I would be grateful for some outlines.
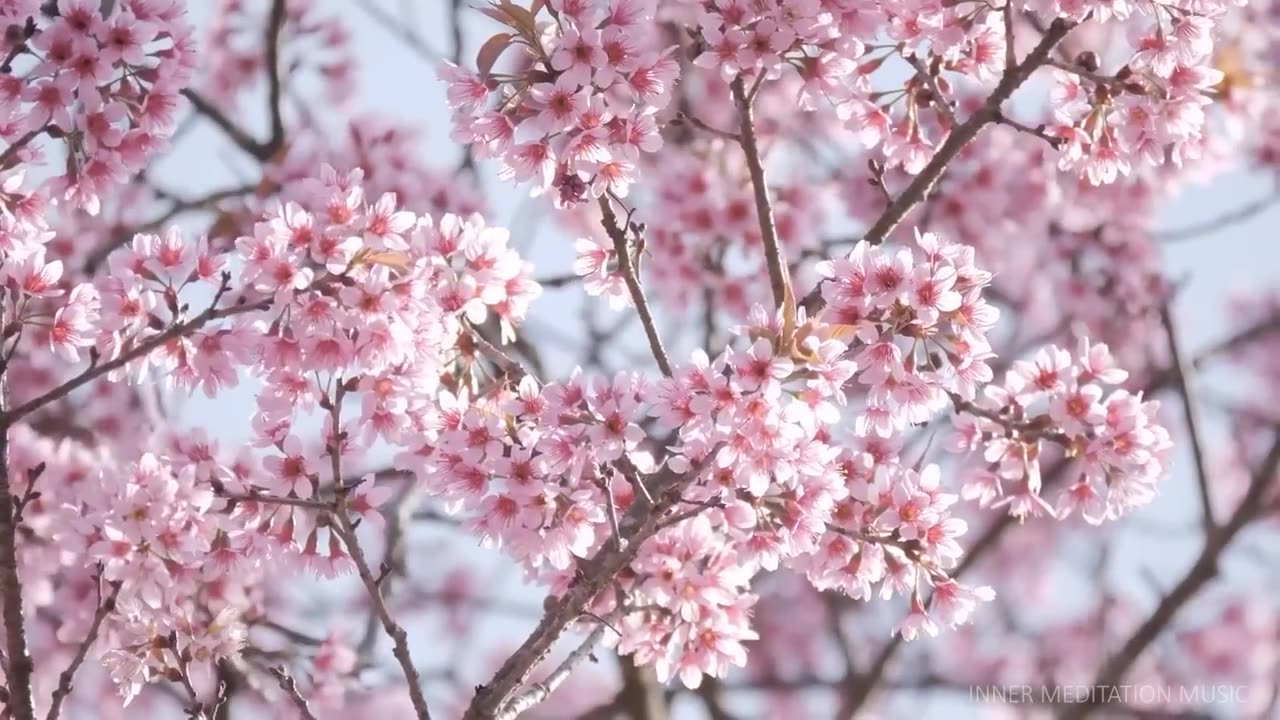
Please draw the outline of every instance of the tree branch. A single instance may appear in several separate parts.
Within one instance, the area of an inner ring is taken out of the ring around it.
[[[411,702],[418,720],[430,720],[431,716],[422,689],[422,680],[409,651],[406,631],[396,621],[387,607],[378,581],[371,569],[357,538],[355,526],[348,513],[348,493],[341,470],[341,407],[344,394],[341,378],[334,377],[335,390],[330,409],[332,443],[328,450],[331,457],[331,468],[337,493],[336,518],[339,526],[331,526],[331,530],[337,531],[346,546],[368,595],[373,609],[393,643],[393,654],[400,665],[404,674]]]
[[[100,572],[96,578],[99,596],[99,602],[89,629],[67,668],[60,674],[58,686],[53,693],[51,705],[45,720],[56,720],[60,715],[62,704],[72,691],[74,676],[86,658],[89,651],[98,638],[103,620],[115,609],[115,602],[122,584],[118,581],[110,583],[111,591],[104,599],[101,595],[102,576]]]
[[[739,121],[739,134],[753,188],[758,220],[760,227],[770,282],[776,310],[795,303],[791,295],[790,282],[780,246],[765,174],[755,131],[752,106],[740,74],[731,83],[730,87],[737,108]]]
[[[282,70],[280,60],[280,48],[282,32],[286,18],[286,0],[274,0],[268,17],[265,35],[265,61],[268,87],[267,110],[270,120],[270,135],[268,140],[260,149],[259,159],[264,161],[274,156],[284,143],[285,131],[282,114]]]
[[[643,326],[652,353],[662,373],[666,376],[671,376],[672,369],[641,285],[628,241],[628,234],[633,228],[621,226],[607,196],[602,196],[598,202],[602,212],[604,229],[612,241],[615,253],[618,257],[619,269],[623,276]]]
[[[5,632],[6,678],[8,696],[6,707],[14,720],[34,720],[34,706],[32,694],[32,661],[28,652],[23,613],[23,590],[17,564],[17,545],[18,533],[9,475],[9,450],[8,439],[9,423],[0,422],[0,600]],[[7,371],[0,368],[0,414],[6,414],[7,400]]]
[[[276,678],[279,685],[289,698],[303,720],[317,720],[311,710],[307,701],[301,694],[293,677],[281,666],[271,668],[270,673]]]
[[[246,302],[220,309],[216,307],[221,291],[208,309],[190,320],[176,323],[167,330],[152,336],[113,359],[104,363],[94,364],[75,377],[59,386],[11,410],[0,410],[0,427],[7,428],[25,416],[66,396],[76,389],[158,349],[169,342],[189,335],[199,330],[211,321],[269,307],[270,301],[266,300],[255,303]]]
[[[1165,330],[1172,363],[1173,379],[1177,385],[1194,462],[1197,484],[1201,500],[1204,527],[1207,532],[1211,532],[1215,525],[1211,494],[1208,486],[1209,477],[1200,429],[1201,425],[1193,392],[1194,383],[1193,376],[1194,370],[1184,357],[1179,341],[1169,305],[1166,303],[1161,309],[1161,320]]]
[[[512,699],[496,717],[496,720],[513,720],[525,711],[539,704],[564,682],[576,666],[589,657],[606,630],[606,624],[602,622],[596,626],[581,645],[567,656],[552,672],[547,678],[534,684],[524,692]]]

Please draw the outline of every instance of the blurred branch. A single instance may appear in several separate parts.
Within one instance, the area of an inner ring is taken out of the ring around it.
[[[1215,524],[1211,495],[1208,485],[1208,473],[1201,434],[1201,426],[1193,390],[1194,386],[1193,367],[1184,357],[1169,304],[1165,303],[1161,309],[1161,319],[1167,339],[1171,359],[1174,382],[1178,387],[1183,413],[1191,448],[1203,513],[1203,524],[1206,532],[1211,532]]]
[[[365,13],[368,17],[385,30],[395,36],[409,49],[425,61],[434,65],[445,60],[442,54],[429,46],[411,27],[394,17],[378,4],[369,0],[355,0],[354,5]],[[460,47],[460,41],[455,41],[455,53]],[[460,3],[456,0],[452,0],[455,10]]]
[[[1096,676],[1093,686],[1117,687],[1141,655],[1164,631],[1179,611],[1207,584],[1218,575],[1218,560],[1237,534],[1262,512],[1264,496],[1274,483],[1280,463],[1280,432],[1277,432],[1273,444],[1252,478],[1246,494],[1226,523],[1207,533],[1205,543],[1196,561],[1183,577],[1160,602],[1152,613],[1105,664]],[[1081,720],[1105,703],[1105,699],[1091,695],[1086,702],[1067,707],[1060,716],[1061,720]]]
[[[273,0],[267,22],[264,41],[268,91],[267,96],[267,112],[270,119],[270,135],[268,141],[260,147],[259,160],[265,161],[273,157],[284,144],[285,134],[282,112],[282,95],[283,71],[280,60],[280,49],[282,32],[286,18],[286,0]]]
[[[1248,221],[1280,201],[1280,193],[1273,190],[1267,195],[1211,219],[1175,229],[1153,232],[1153,239],[1163,243],[1176,243],[1207,236],[1236,224]]]

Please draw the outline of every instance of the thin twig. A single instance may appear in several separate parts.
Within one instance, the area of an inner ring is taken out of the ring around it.
[[[1199,238],[1219,231],[1227,227],[1247,221],[1280,202],[1280,193],[1273,191],[1267,195],[1206,221],[1179,228],[1163,231],[1158,231],[1153,234],[1154,239],[1163,243],[1175,243]]]
[[[98,588],[99,600],[89,629],[68,666],[59,676],[59,683],[52,695],[51,705],[45,720],[56,720],[60,716],[62,704],[72,691],[74,676],[86,658],[89,651],[98,638],[103,621],[115,609],[115,602],[122,584],[118,581],[110,582],[111,589],[106,598],[102,597],[102,579],[100,573],[95,579]]]
[[[711,134],[737,144],[742,142],[742,137],[738,134],[720,129],[710,125],[690,113],[681,112],[670,121],[674,124],[688,123]]]
[[[412,51],[425,61],[431,64],[439,63],[445,60],[441,53],[428,46],[421,37],[377,4],[366,0],[359,0],[353,4],[363,11],[376,23],[402,41],[408,49]],[[461,45],[457,44],[455,49]]]
[[[1065,143],[1065,139],[1060,137],[1054,136],[1047,133],[1044,125],[1041,125],[1033,127],[1008,117],[1002,111],[998,111],[994,120],[1000,124],[1014,129],[1019,132],[1033,136],[1049,144],[1053,149],[1058,150]]]
[[[422,689],[422,680],[410,654],[406,631],[392,616],[385,602],[377,579],[371,569],[360,545],[353,522],[348,511],[348,493],[344,484],[341,466],[341,406],[344,393],[340,378],[334,378],[335,391],[330,406],[332,443],[328,450],[331,457],[331,467],[333,479],[338,488],[336,517],[339,526],[331,526],[344,542],[366,591],[373,609],[393,643],[393,653],[403,672],[411,702],[418,720],[430,720],[431,716]]]
[[[790,297],[790,282],[779,241],[761,155],[755,131],[752,107],[740,75],[732,81],[730,88],[738,111],[741,142],[753,187],[755,203],[764,247],[764,253],[776,310],[788,304]]]
[[[9,427],[18,420],[41,408],[66,396],[78,388],[158,349],[171,341],[187,336],[199,330],[211,321],[269,307],[270,300],[253,303],[244,303],[217,309],[221,291],[207,309],[190,320],[176,323],[167,330],[146,339],[110,361],[94,364],[67,382],[11,410],[5,411],[0,408],[0,427]],[[224,276],[224,291],[226,287],[227,276]]]
[[[1201,500],[1204,527],[1207,532],[1212,531],[1215,525],[1211,494],[1209,488],[1209,477],[1200,429],[1201,427],[1193,391],[1195,385],[1193,375],[1194,369],[1184,356],[1169,305],[1165,304],[1161,309],[1161,319],[1166,335],[1171,358],[1174,377],[1179,393],[1193,457],[1198,488]]]
[[[652,353],[662,373],[669,377],[672,373],[672,367],[664,348],[635,267],[628,237],[631,228],[621,226],[608,197],[601,196],[599,203],[603,217],[604,229],[612,241],[615,253],[618,257],[619,269],[623,276],[644,329]]]
[[[317,720],[311,710],[307,701],[301,694],[294,679],[282,665],[271,669],[271,673],[276,679],[279,685],[289,698],[300,715],[305,720]]]
[[[215,190],[197,198],[172,198],[170,207],[154,219],[119,233],[108,242],[93,250],[84,263],[86,273],[91,274],[117,249],[130,243],[137,233],[145,233],[158,229],[181,214],[190,211],[207,209],[225,200],[240,198],[255,193],[259,187],[258,183]]]

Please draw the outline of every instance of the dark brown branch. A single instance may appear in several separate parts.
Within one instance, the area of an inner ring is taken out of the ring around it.
[[[756,208],[775,307],[782,310],[790,298],[790,284],[778,237],[764,169],[755,131],[752,106],[740,75],[731,82],[731,90],[737,109],[739,121],[739,134],[753,188]]]
[[[286,0],[274,0],[267,21],[264,40],[268,90],[267,97],[267,110],[270,120],[270,132],[269,139],[261,148],[260,160],[266,161],[275,155],[284,144],[285,132],[282,113],[282,97],[283,71],[280,60],[280,49],[282,32],[286,18]]]
[[[197,113],[206,117],[226,135],[238,147],[246,153],[260,161],[264,161],[271,156],[266,149],[266,145],[256,140],[245,130],[230,119],[212,103],[194,90],[185,87],[181,92],[192,104]]]
[[[600,197],[599,204],[603,217],[604,228],[613,243],[613,248],[618,258],[619,270],[623,276],[645,332],[652,353],[662,373],[669,377],[672,373],[671,366],[639,279],[628,237],[633,228],[623,226],[616,215],[608,197]]]
[[[1201,425],[1193,391],[1195,385],[1193,375],[1194,369],[1184,356],[1179,341],[1169,305],[1165,304],[1161,309],[1161,319],[1166,335],[1172,363],[1173,380],[1178,389],[1193,458],[1198,488],[1201,500],[1204,528],[1210,532],[1215,525],[1211,494],[1208,486],[1209,477],[1200,429]]]
[[[118,581],[110,583],[111,591],[105,598],[101,596],[102,588],[102,579],[100,575],[94,579],[98,586],[99,602],[89,629],[67,668],[59,675],[59,683],[52,695],[51,705],[45,720],[56,720],[60,716],[62,704],[72,691],[74,676],[86,658],[89,651],[98,638],[103,621],[115,609],[115,602],[122,584]]]
[[[9,424],[0,422],[0,600],[5,631],[6,683],[8,694],[6,708],[14,720],[34,720],[34,706],[32,694],[32,661],[28,652],[23,613],[23,590],[17,562],[17,545],[18,533],[9,475],[9,453],[8,436]],[[0,413],[5,413],[7,405],[7,373],[0,369]]]

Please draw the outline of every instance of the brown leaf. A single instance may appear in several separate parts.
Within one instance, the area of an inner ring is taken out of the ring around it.
[[[515,35],[508,33],[498,33],[488,39],[477,52],[476,61],[477,70],[482,80],[488,79],[494,65],[503,52],[509,47]]]

